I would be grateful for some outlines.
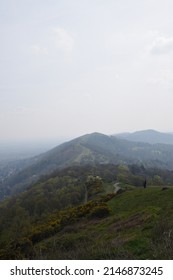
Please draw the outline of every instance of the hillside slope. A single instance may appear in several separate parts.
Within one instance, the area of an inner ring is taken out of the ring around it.
[[[32,164],[26,168],[2,181],[0,184],[0,188],[1,200],[7,195],[11,195],[17,191],[22,191],[32,183],[37,181],[42,175],[49,174],[55,170],[74,165],[82,166],[85,165],[105,164],[109,163],[116,164],[142,164],[147,167],[154,167],[168,169],[173,169],[173,145],[159,144],[152,145],[145,143],[138,143],[98,133],[87,134],[60,145],[49,151],[39,156],[32,159]]]
[[[172,234],[173,230],[173,190],[171,187],[164,190],[160,187],[151,187],[146,189],[140,188],[130,188],[119,194],[109,194],[95,197],[87,203],[72,207],[62,211],[53,211],[45,215],[40,214],[39,219],[32,220],[28,215],[25,202],[22,206],[18,204],[19,200],[11,201],[11,209],[8,209],[8,218],[5,223],[1,223],[1,243],[0,258],[3,259],[107,259],[172,259],[173,249],[173,238]],[[3,203],[0,208],[2,214],[6,205]],[[1,221],[4,216],[1,215]]]

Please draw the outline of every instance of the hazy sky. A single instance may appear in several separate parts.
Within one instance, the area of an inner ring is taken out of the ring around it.
[[[150,128],[162,131],[173,131],[173,0],[51,0],[0,0],[0,136],[0,140],[46,139],[75,137],[84,134],[96,131],[108,134],[119,132],[140,130]]]

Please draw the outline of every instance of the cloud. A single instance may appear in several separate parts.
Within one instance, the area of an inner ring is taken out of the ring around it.
[[[161,88],[165,90],[169,90],[171,89],[172,91],[173,85],[173,79],[171,73],[161,73],[163,74],[159,77],[155,77],[151,78],[146,82],[150,85],[156,87]]]
[[[150,53],[156,55],[165,54],[169,53],[173,51],[173,37],[165,38],[167,37],[161,36],[157,38],[153,41],[153,42],[149,48]]]
[[[48,54],[48,51],[46,47],[41,47],[38,45],[33,45],[32,44],[31,49],[32,54],[37,55],[44,55]]]
[[[73,50],[74,46],[74,39],[71,34],[64,29],[59,27],[55,29],[55,33],[56,47],[59,49],[63,50],[65,52],[69,53]]]

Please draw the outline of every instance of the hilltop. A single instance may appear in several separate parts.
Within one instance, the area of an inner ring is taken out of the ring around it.
[[[173,170],[173,145],[163,144],[151,144],[147,143],[130,141],[125,139],[121,139],[117,137],[105,135],[100,133],[92,133],[74,139],[57,146],[49,151],[33,158],[28,161],[17,162],[18,168],[9,176],[7,176],[0,182],[1,200],[4,196],[13,194],[24,190],[32,183],[37,181],[43,175],[49,174],[55,170],[71,166],[80,166],[102,164],[134,164],[143,165],[148,168],[154,167],[159,168]]]
[[[21,162],[22,166],[17,162],[20,171],[4,179],[1,183],[1,196],[2,200],[0,204],[0,259],[171,259],[173,252],[173,186],[173,145],[163,144],[154,144],[135,142],[98,133],[93,133],[82,136],[60,145],[43,154]],[[148,182],[144,189],[144,181]]]

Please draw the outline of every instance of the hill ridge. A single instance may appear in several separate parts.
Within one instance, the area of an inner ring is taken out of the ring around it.
[[[77,165],[81,166],[86,165],[107,164],[142,164],[147,167],[155,167],[165,169],[173,169],[173,145],[163,144],[154,144],[131,141],[117,137],[96,132],[83,135],[59,145],[51,150],[32,159],[31,164],[19,172],[16,171],[15,173],[1,181],[0,186],[1,200],[7,189],[10,195],[12,190],[25,188],[32,183],[37,181],[42,175],[49,174],[55,170],[64,168],[70,166]]]
[[[145,130],[137,131],[130,133],[125,133],[115,134],[114,136],[119,138],[120,139],[125,139],[129,141],[140,142],[152,144],[169,144],[173,145],[173,135],[170,133],[166,133],[160,132],[156,130],[152,129],[149,129]]]

